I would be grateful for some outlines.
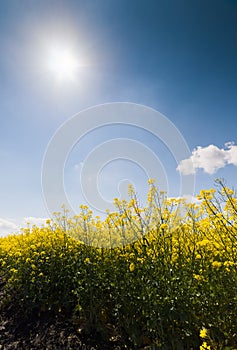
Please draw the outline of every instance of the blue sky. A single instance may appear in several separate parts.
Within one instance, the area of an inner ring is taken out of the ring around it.
[[[102,142],[112,139],[130,137],[151,148],[161,162],[168,180],[170,195],[175,196],[179,185],[179,169],[186,175],[189,171],[190,159],[194,162],[194,169],[196,177],[196,193],[202,188],[212,187],[215,177],[224,177],[230,186],[236,187],[237,163],[236,141],[237,79],[237,2],[232,0],[189,1],[161,0],[147,1],[143,0],[51,1],[1,0],[0,5],[0,160],[1,167],[0,184],[0,230],[2,234],[13,230],[30,217],[37,222],[49,215],[42,195],[41,182],[41,170],[43,158],[49,141],[58,128],[76,113],[99,104],[115,102],[131,102],[151,107],[166,116],[182,134],[190,150],[190,157],[180,165],[176,164],[167,147],[148,132],[127,126],[108,126],[89,133],[74,147],[65,165],[65,189],[75,207],[86,201],[81,192],[79,177],[80,168],[89,153]],[[135,184],[142,197],[145,190],[146,174],[135,164],[119,161],[108,164],[100,174],[99,181],[103,197],[109,200],[120,195],[117,186],[120,180],[126,178]],[[70,78],[59,79],[55,71],[49,71],[48,64],[50,49],[55,45],[71,50],[81,65]]]

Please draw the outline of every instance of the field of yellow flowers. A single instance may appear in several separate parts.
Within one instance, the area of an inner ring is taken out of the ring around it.
[[[0,276],[4,284],[0,305],[2,310],[10,304],[20,313],[22,318],[30,320],[32,313],[42,314],[49,311],[54,315],[65,314],[78,331],[84,334],[94,334],[107,342],[112,349],[118,338],[126,349],[161,349],[165,350],[218,349],[228,350],[237,348],[237,199],[234,191],[226,186],[222,181],[216,180],[215,189],[202,190],[195,203],[186,203],[184,199],[168,198],[165,193],[159,191],[152,180],[150,180],[146,206],[141,207],[133,188],[129,187],[130,201],[115,199],[116,212],[108,212],[106,218],[94,217],[88,206],[81,206],[81,213],[72,218],[68,217],[67,209],[63,209],[62,214],[56,213],[55,220],[48,220],[43,227],[25,228],[20,234],[12,235],[0,239]]]

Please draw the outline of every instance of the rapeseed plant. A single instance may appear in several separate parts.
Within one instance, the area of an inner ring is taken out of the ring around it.
[[[24,314],[28,315],[36,309],[39,313],[48,310],[56,314],[66,312],[79,324],[83,321],[87,328],[106,333],[108,323],[118,329],[125,344],[130,343],[137,348],[147,344],[155,348],[186,349],[237,348],[236,322],[237,306],[237,201],[234,191],[219,181],[217,190],[213,189],[200,191],[198,204],[186,203],[184,199],[170,198],[155,186],[154,180],[150,180],[146,206],[141,207],[133,186],[129,187],[129,201],[115,199],[116,211],[107,213],[107,217],[103,220],[98,216],[94,217],[88,206],[82,205],[79,214],[71,218],[64,207],[62,214],[55,212],[55,220],[47,220],[44,226],[22,229],[21,233],[0,239],[0,276],[5,282],[4,292],[0,305],[2,307],[11,301]],[[208,324],[208,330],[200,327]]]

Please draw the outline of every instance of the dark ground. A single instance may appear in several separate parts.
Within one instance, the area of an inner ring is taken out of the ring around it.
[[[110,330],[108,324],[108,333],[111,336],[104,340],[100,334],[84,334],[83,325],[76,325],[71,321],[69,321],[66,315],[61,314],[56,316],[49,312],[41,313],[40,315],[36,312],[26,319],[23,314],[16,310],[14,305],[10,303],[7,307],[1,307],[0,312],[0,350],[74,350],[78,349],[87,350],[110,350],[108,349],[120,350],[124,349],[131,350],[131,347],[122,344],[122,342],[112,327]],[[4,284],[0,275],[0,301],[2,301]]]
[[[116,350],[129,349],[129,347],[119,344],[119,340],[114,339],[110,341],[105,342],[98,336],[90,334],[85,335],[83,332],[79,332],[75,327],[62,316],[54,318],[51,316],[46,314],[39,317],[35,317],[30,321],[22,323],[18,315],[17,319],[13,313],[4,311],[0,316],[0,350],[62,350],[76,349],[89,350],[103,350],[112,349]]]

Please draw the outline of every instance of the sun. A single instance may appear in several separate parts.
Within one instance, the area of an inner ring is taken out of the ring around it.
[[[53,47],[49,52],[48,59],[48,63],[47,65],[49,70],[57,79],[61,81],[64,80],[71,80],[75,78],[79,64],[76,55],[73,51],[68,48],[64,47]]]

